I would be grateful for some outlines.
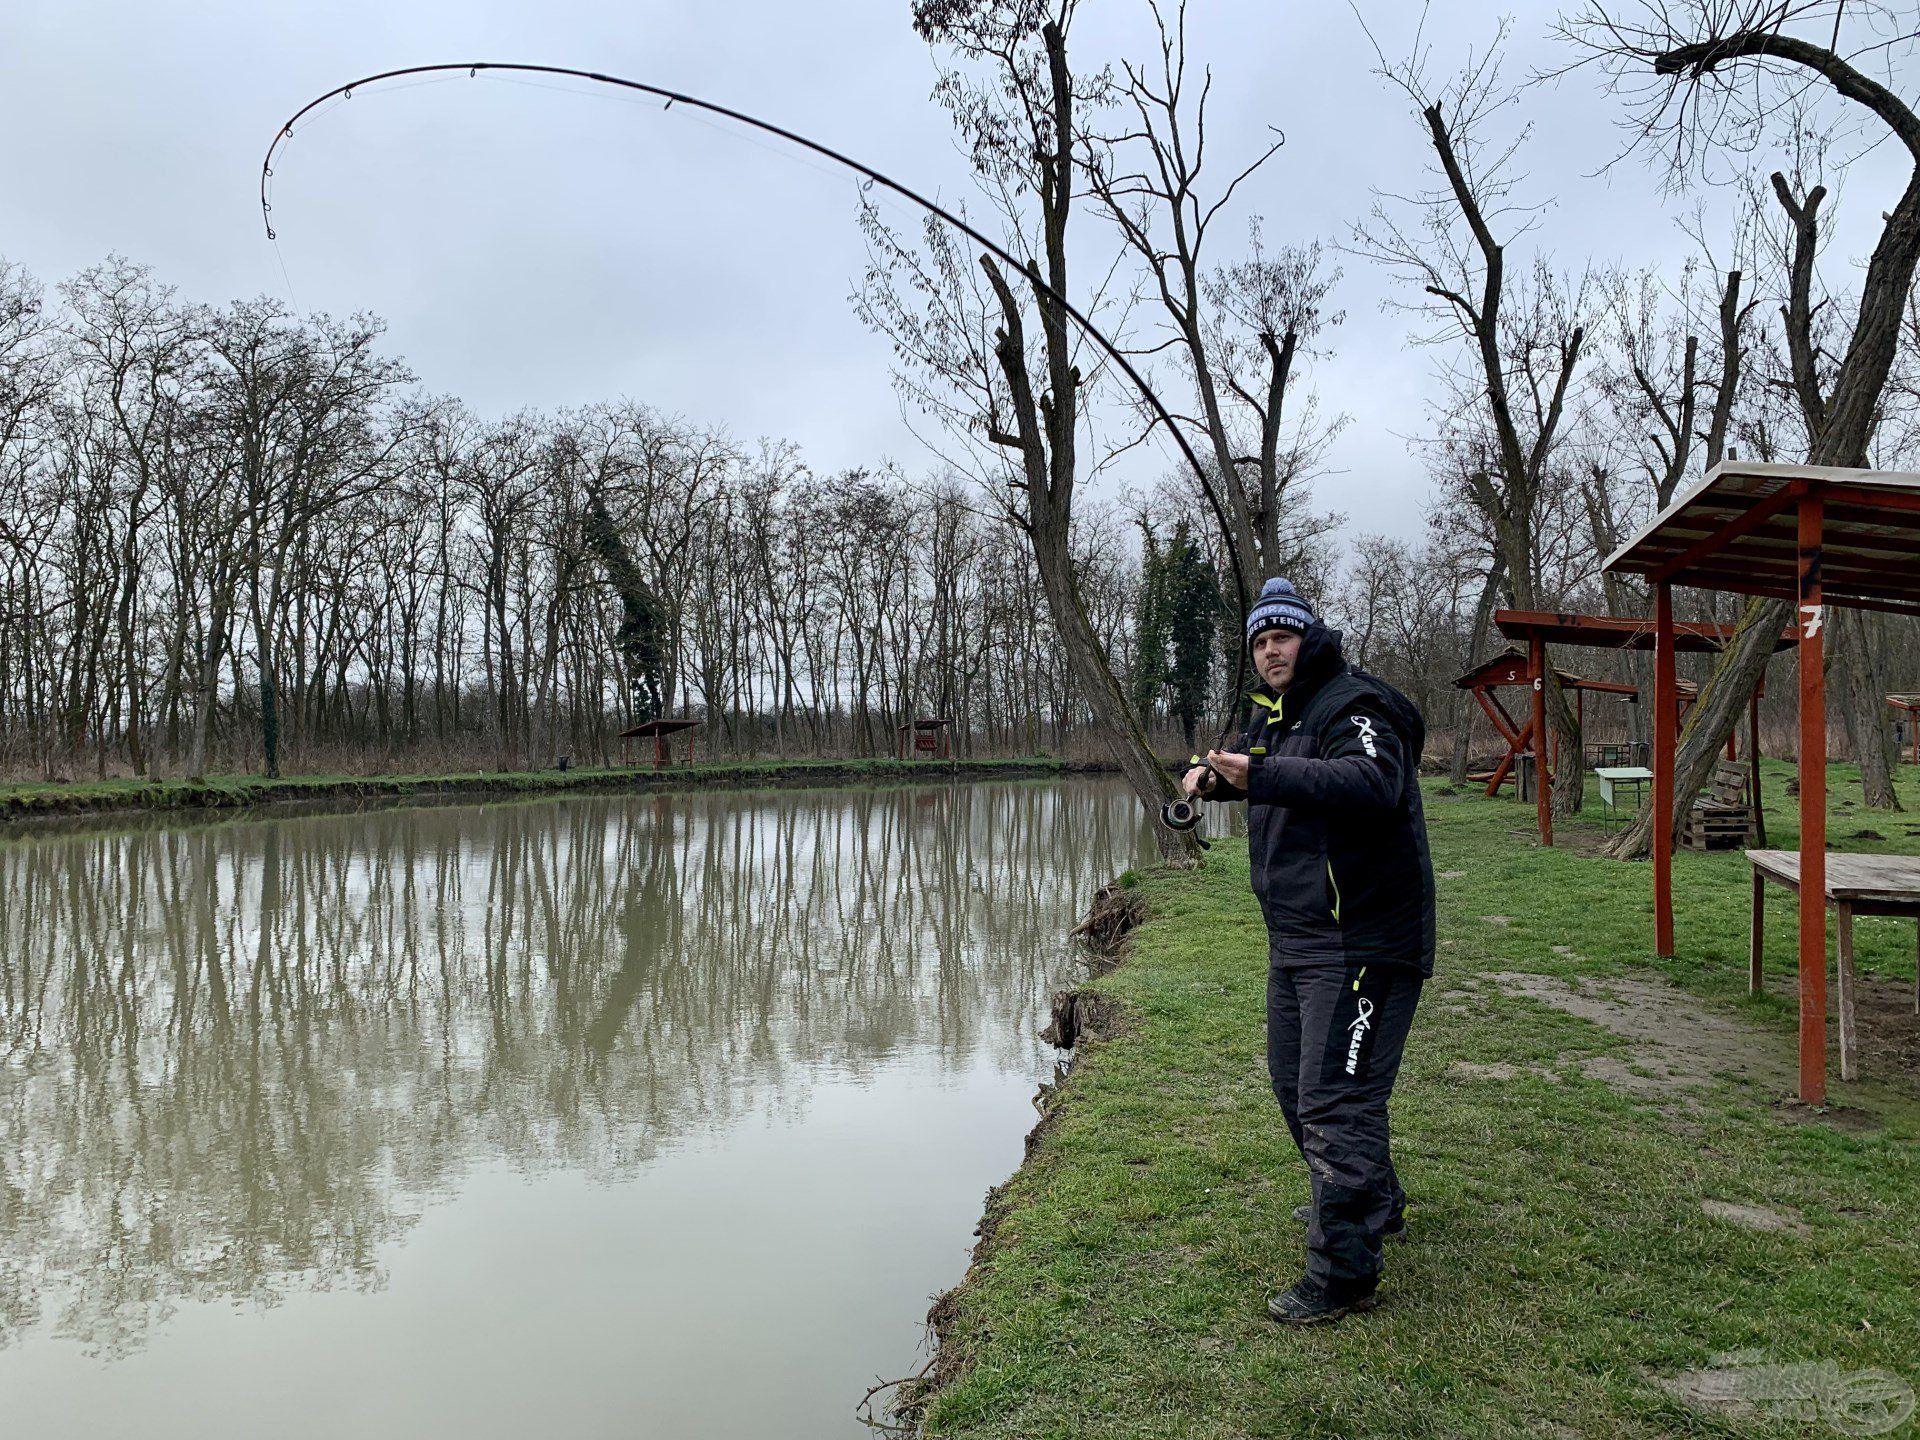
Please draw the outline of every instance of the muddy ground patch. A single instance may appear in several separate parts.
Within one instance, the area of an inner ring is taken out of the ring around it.
[[[1591,1021],[1628,1042],[1628,1054],[1585,1057],[1579,1065],[1587,1073],[1627,1092],[1680,1097],[1727,1079],[1769,1095],[1790,1091],[1797,1076],[1789,1039],[1731,1016],[1716,1014],[1671,983],[1656,977],[1585,977],[1577,979],[1531,972],[1496,972],[1484,977],[1504,993],[1536,1000],[1568,1014]]]

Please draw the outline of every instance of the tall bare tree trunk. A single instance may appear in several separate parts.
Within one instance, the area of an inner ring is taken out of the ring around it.
[[[1896,763],[1885,697],[1892,687],[1886,659],[1888,639],[1883,615],[1855,610],[1840,610],[1832,618],[1837,653],[1835,661],[1842,687],[1842,713],[1860,766],[1864,803],[1871,808],[1901,810],[1893,783],[1893,770]]]
[[[1492,560],[1476,606],[1466,661],[1470,669],[1484,658],[1487,633],[1499,591],[1506,578],[1505,558],[1497,552]],[[1465,691],[1456,691],[1460,698],[1459,710],[1463,718],[1456,728],[1450,775],[1451,783],[1465,784],[1470,761],[1469,744],[1473,722],[1473,712],[1469,705]]]
[[[995,337],[995,358],[1010,390],[1015,431],[999,439],[1019,456],[1026,500],[1024,522],[1044,592],[1074,680],[1117,764],[1144,806],[1154,812],[1177,792],[1174,781],[1156,758],[1087,614],[1071,558],[1072,506],[1077,475],[1077,429],[1082,378],[1073,361],[1066,314],[1054,298],[1068,293],[1066,231],[1074,190],[1074,100],[1063,31],[1051,21],[1042,30],[1051,87],[1051,152],[1043,154],[1039,172],[1045,288],[1033,288],[1043,330],[1044,393],[1035,394],[1035,378],[1029,371],[1021,306],[1005,276],[989,255],[980,259],[999,304],[1002,324]],[[1159,826],[1155,832],[1161,855],[1173,863],[1192,863],[1198,852],[1192,835]]]

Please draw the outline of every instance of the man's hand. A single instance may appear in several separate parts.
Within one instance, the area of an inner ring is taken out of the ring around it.
[[[1241,790],[1248,789],[1249,757],[1241,753],[1209,750],[1206,761],[1229,784]]]
[[[1184,793],[1189,796],[1203,796],[1210,792],[1213,784],[1213,775],[1206,765],[1196,765],[1185,773],[1182,784]]]

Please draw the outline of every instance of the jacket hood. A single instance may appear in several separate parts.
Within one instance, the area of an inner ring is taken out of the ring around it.
[[[1342,650],[1342,633],[1329,627],[1317,618],[1303,632],[1292,681],[1287,690],[1290,695],[1303,696],[1317,689],[1327,681],[1348,669]],[[1256,689],[1268,695],[1276,693],[1256,672]]]

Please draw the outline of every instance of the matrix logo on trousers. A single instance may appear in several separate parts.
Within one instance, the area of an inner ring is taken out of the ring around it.
[[[1371,758],[1377,758],[1376,735],[1372,718],[1356,715],[1349,717],[1351,721],[1360,731],[1360,740],[1367,755]]]
[[[1371,1029],[1371,1017],[1374,1007],[1370,999],[1362,997],[1358,1002],[1356,1019],[1349,1024],[1350,1036],[1345,1066],[1345,1073],[1352,1076],[1357,1074],[1360,1050],[1366,1034]]]

